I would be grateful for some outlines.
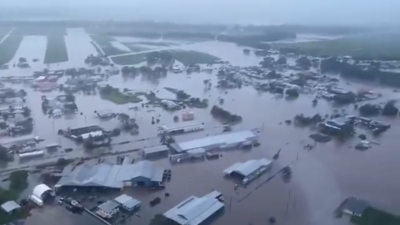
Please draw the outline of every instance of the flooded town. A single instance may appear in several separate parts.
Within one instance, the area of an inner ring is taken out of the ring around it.
[[[385,43],[378,55],[375,44],[381,36],[373,30],[304,27],[268,26],[245,26],[166,24],[160,22],[28,21],[14,21],[0,20],[0,224],[100,224],[110,225],[133,224],[168,225],[228,224],[367,225],[400,224],[400,182],[396,179],[400,154],[397,148],[396,134],[400,131],[400,120],[397,102],[400,98],[400,51],[386,46],[396,35],[381,37]],[[355,48],[362,46],[356,51],[349,51],[349,43]]]

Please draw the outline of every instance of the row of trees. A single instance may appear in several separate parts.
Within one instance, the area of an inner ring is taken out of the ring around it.
[[[332,57],[321,61],[321,72],[326,73],[339,73],[345,77],[355,78],[363,80],[376,81],[380,82],[382,84],[393,86],[400,86],[400,73],[393,72],[381,71],[379,67],[380,67],[379,63],[371,63],[369,67],[365,68],[356,64],[351,64],[345,61],[343,61],[336,57]]]
[[[223,120],[228,123],[237,123],[242,121],[242,117],[231,113],[228,111],[224,110],[224,109],[219,107],[215,105],[214,105],[211,110],[211,114],[215,117],[219,119]]]

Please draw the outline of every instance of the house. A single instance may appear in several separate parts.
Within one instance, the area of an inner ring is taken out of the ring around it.
[[[119,212],[119,203],[113,200],[109,200],[99,205],[97,208],[96,214],[105,219],[109,219],[111,218]]]
[[[354,216],[361,217],[363,213],[366,209],[370,207],[370,205],[367,201],[359,199],[352,197],[348,198],[343,202],[342,208],[342,212],[349,215]]]
[[[11,214],[17,211],[21,208],[19,204],[14,201],[8,201],[4,203],[0,206],[3,211],[9,214]]]

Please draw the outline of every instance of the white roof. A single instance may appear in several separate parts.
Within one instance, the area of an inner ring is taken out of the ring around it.
[[[164,213],[164,216],[182,225],[197,225],[201,223],[218,211],[220,209],[224,207],[224,204],[217,199],[206,195],[207,196],[200,197],[192,196],[188,198],[173,208]]]
[[[41,199],[42,196],[45,192],[53,190],[51,188],[44,184],[40,184],[36,186],[33,190],[33,195]]]
[[[123,194],[114,199],[114,201],[128,208],[134,208],[140,205],[141,203],[141,202],[133,198],[132,197],[125,194]]]
[[[246,162],[242,163],[240,162],[236,163],[224,170],[224,174],[230,174],[233,172],[239,173],[245,177],[250,175],[262,168],[268,167],[272,162],[271,160],[264,158],[256,160],[250,160]]]
[[[251,131],[242,131],[238,132],[235,132],[224,134],[213,136],[211,136],[199,139],[195,139],[195,140],[178,143],[179,149],[180,147],[179,151],[187,151],[193,149],[202,148],[206,148],[210,146],[220,146],[223,148],[224,146],[228,146],[234,144],[239,144],[249,140],[252,141],[256,139],[258,137]]]
[[[13,210],[18,209],[20,208],[20,204],[19,206],[15,201],[8,201],[4,203],[1,206],[1,207],[4,211],[8,213],[8,212],[12,212]]]
[[[88,136],[90,136],[94,137],[103,135],[103,131],[99,130],[101,131],[95,131],[88,133],[83,134],[81,135],[82,139],[86,139],[90,137]]]

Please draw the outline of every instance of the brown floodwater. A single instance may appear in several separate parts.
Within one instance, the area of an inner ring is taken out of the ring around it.
[[[330,225],[346,223],[333,218],[333,212],[342,200],[350,196],[363,198],[382,208],[391,210],[400,208],[400,183],[397,178],[399,152],[397,140],[399,131],[399,119],[376,118],[393,126],[377,140],[381,143],[364,152],[355,150],[356,139],[343,143],[334,141],[324,144],[319,144],[311,151],[304,150],[303,145],[314,143],[307,137],[313,130],[286,125],[284,121],[300,113],[307,115],[322,114],[330,114],[336,109],[343,109],[350,113],[355,113],[353,107],[338,107],[321,100],[316,107],[312,107],[312,96],[303,95],[294,101],[266,93],[259,93],[251,87],[245,86],[241,89],[230,90],[226,93],[215,88],[208,90],[204,89],[203,80],[210,79],[214,87],[217,81],[215,74],[200,73],[191,75],[181,74],[171,74],[156,81],[150,81],[139,77],[124,80],[120,75],[110,77],[107,82],[113,86],[141,91],[152,90],[160,97],[173,98],[172,94],[164,90],[165,86],[184,90],[192,96],[209,99],[209,109],[189,109],[195,113],[196,120],[205,123],[206,131],[176,137],[177,142],[221,133],[221,124],[210,116],[209,110],[213,104],[217,104],[220,97],[224,98],[225,102],[222,107],[243,117],[243,122],[233,127],[235,131],[258,128],[260,132],[261,146],[249,152],[234,151],[225,153],[219,160],[177,165],[173,166],[173,181],[166,187],[171,196],[155,208],[143,208],[142,217],[131,219],[145,222],[158,212],[163,212],[193,194],[200,196],[215,188],[233,200],[225,213],[215,224],[267,224],[268,217],[275,216],[280,224],[297,224],[302,225],[319,224]],[[31,161],[21,163],[17,160],[9,164],[9,168],[33,165],[55,160],[60,157],[69,158],[99,154],[108,151],[121,151],[160,144],[156,135],[157,125],[151,125],[151,117],[161,118],[160,124],[173,124],[173,115],[181,115],[182,112],[167,112],[159,108],[140,108],[137,113],[128,109],[136,104],[118,105],[103,100],[97,95],[77,95],[76,99],[79,110],[83,115],[78,114],[69,118],[51,119],[41,113],[40,98],[43,93],[33,91],[25,86],[15,84],[15,88],[24,88],[28,93],[28,103],[31,107],[35,122],[34,134],[46,139],[45,143],[59,142],[64,147],[75,147],[74,143],[56,134],[57,130],[92,124],[96,124],[109,129],[119,126],[118,121],[100,121],[94,117],[94,110],[111,110],[115,112],[125,112],[136,118],[140,128],[140,135],[134,136],[125,134],[113,139],[114,143],[130,140],[131,144],[114,147],[110,150],[101,150],[85,151],[79,148],[69,153],[61,152]],[[269,175],[283,166],[293,162],[293,179],[287,184],[278,176],[254,190],[256,186],[268,178],[268,174],[264,175],[245,189],[240,189],[237,194],[233,189],[233,182],[224,180],[222,174],[222,170],[235,162],[262,157],[272,157],[282,147],[282,152]],[[255,65],[262,59],[253,55],[247,56],[242,53],[243,49],[232,44],[213,42],[204,42],[184,47],[204,51],[241,66]],[[72,66],[82,66],[84,62],[78,62],[93,51],[87,35],[79,29],[71,29],[67,44],[72,62],[49,66],[52,68],[66,68]],[[343,81],[343,86],[356,90],[360,88],[367,88],[383,93],[386,100],[400,98],[391,89],[352,81],[348,83]],[[46,67],[38,62],[30,69],[12,69],[5,71],[0,71],[0,75],[29,75],[36,69]],[[27,54],[29,44],[23,44],[30,40],[38,41],[39,37],[25,39],[18,52],[15,59]],[[161,193],[144,194],[132,193],[135,197],[147,201],[155,196],[161,196]],[[40,57],[41,53],[36,49],[36,53],[30,53],[29,57]],[[170,166],[165,160],[155,162],[161,165]],[[253,193],[241,201],[236,201],[249,192]],[[55,91],[44,95],[50,97],[59,94]],[[358,132],[368,134],[367,130]]]

